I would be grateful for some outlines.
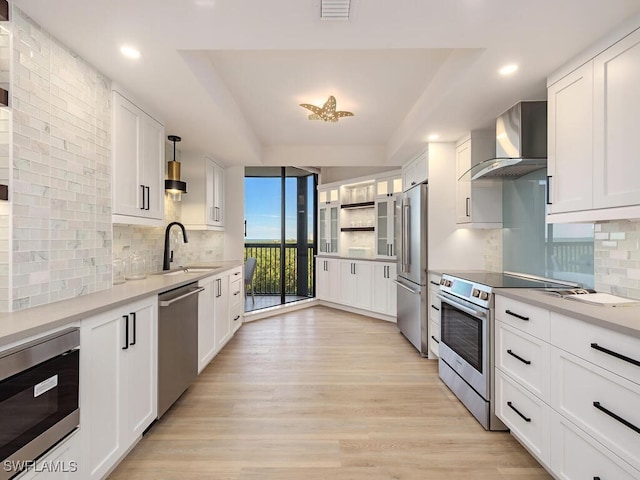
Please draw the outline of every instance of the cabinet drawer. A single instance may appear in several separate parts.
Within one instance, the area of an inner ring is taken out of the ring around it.
[[[575,355],[591,362],[640,385],[640,338],[630,336],[603,328],[583,321],[551,312],[551,343]]]
[[[430,292],[429,297],[429,316],[432,322],[440,324],[441,314],[441,300],[435,296],[434,292]]]
[[[559,413],[567,418],[636,468],[640,469],[640,392],[640,386],[555,347],[551,347],[553,368],[551,372],[551,406]]]
[[[242,323],[243,305],[241,304],[237,304],[230,307],[230,321],[232,330],[234,330],[238,323]]]
[[[631,480],[640,478],[640,472],[634,469],[621,459],[563,417],[552,411],[551,416],[551,468],[558,478],[562,480],[578,480],[598,478],[602,479]]]
[[[543,340],[549,341],[549,311],[545,309],[537,307],[515,300],[496,295],[495,304],[495,319],[503,322]]]
[[[549,447],[550,435],[550,407],[534,396],[498,369],[496,369],[496,379],[495,390],[496,398],[495,413],[510,429],[512,434],[536,456],[539,461],[545,465],[549,465],[550,455]]]
[[[439,274],[430,273],[428,276],[429,280],[429,288],[434,289],[439,292],[439,288],[441,277],[441,275]]]
[[[429,336],[430,335],[429,341],[429,345],[432,352],[439,358],[439,352],[440,330],[440,324],[432,321],[430,324]]]
[[[231,283],[232,282],[237,279],[242,279],[243,271],[243,266],[239,266],[232,269],[229,274],[230,278]]]
[[[495,356],[496,366],[508,374],[523,386],[547,403],[549,402],[549,378],[550,348],[549,344],[543,341],[501,322],[497,322]]]
[[[234,280],[232,277],[231,281],[230,292],[230,304],[232,307],[238,304],[241,304],[244,296],[243,297],[242,290],[243,282],[241,278]]]

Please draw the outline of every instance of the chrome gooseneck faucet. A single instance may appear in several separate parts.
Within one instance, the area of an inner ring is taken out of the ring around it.
[[[179,226],[182,231],[184,243],[188,243],[188,239],[186,231],[184,225],[179,222],[172,222],[167,225],[165,232],[164,251],[163,270],[170,270],[170,262],[173,261],[173,251],[170,252],[169,243],[170,229],[175,225]]]

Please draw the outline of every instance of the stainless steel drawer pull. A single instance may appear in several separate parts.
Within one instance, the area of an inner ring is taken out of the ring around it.
[[[507,404],[511,409],[515,412],[523,419],[527,422],[531,422],[531,418],[529,418],[522,414],[519,410],[514,407],[510,401],[508,401]]]
[[[527,365],[531,365],[531,361],[523,359],[523,358],[513,352],[513,351],[509,349],[508,348],[507,353],[517,359],[523,363]]]
[[[621,354],[616,352],[600,346],[596,343],[591,343],[590,346],[594,349],[600,351],[617,358],[632,364],[636,366],[640,366],[640,361],[634,359]]]
[[[593,406],[604,413],[613,418],[627,427],[640,434],[640,428],[634,425],[628,421],[613,412],[602,406],[601,406],[600,402],[594,401]]]
[[[526,317],[513,312],[509,310],[505,310],[505,313],[525,321],[529,321],[529,317]]]

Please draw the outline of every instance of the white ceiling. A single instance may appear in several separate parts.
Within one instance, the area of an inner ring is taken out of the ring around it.
[[[13,2],[60,40],[155,111],[165,123],[167,133],[182,136],[181,150],[208,152],[227,165],[293,164],[302,165],[400,165],[425,144],[428,134],[440,133],[440,141],[454,141],[471,129],[491,126],[494,117],[519,100],[545,99],[546,76],[618,25],[640,14],[639,0],[353,0],[349,21],[320,20],[320,0],[17,0]],[[322,105],[330,94],[336,96],[338,109],[353,111],[356,115],[333,123],[306,120],[309,112],[298,106],[299,102]],[[121,56],[118,48],[126,42],[142,50],[142,59],[134,62]],[[516,74],[506,79],[496,72],[500,66],[513,61],[521,66]]]

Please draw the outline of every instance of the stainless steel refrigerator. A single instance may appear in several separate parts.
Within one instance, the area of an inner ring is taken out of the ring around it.
[[[397,325],[401,332],[415,347],[423,357],[428,357],[428,324],[427,299],[427,184],[419,184],[400,195],[396,203],[395,227],[396,239],[399,239],[399,246],[396,250],[397,254],[397,278],[395,282],[397,286]]]

